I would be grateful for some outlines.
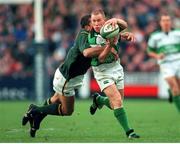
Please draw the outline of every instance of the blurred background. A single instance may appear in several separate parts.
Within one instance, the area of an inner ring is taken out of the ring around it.
[[[133,32],[137,40],[135,43],[123,42],[120,45],[120,50],[119,54],[121,59],[121,64],[123,65],[125,73],[125,97],[148,98],[167,98],[167,85],[161,78],[157,64],[154,60],[149,58],[146,53],[148,36],[159,28],[158,19],[159,14],[163,12],[168,11],[172,17],[174,27],[180,28],[180,0],[110,0],[43,0],[43,21],[44,41],[42,55],[43,53],[43,66],[42,70],[44,74],[42,78],[44,86],[42,90],[43,92],[41,99],[44,99],[48,97],[53,93],[52,84],[53,75],[56,69],[63,61],[67,53],[73,44],[76,35],[80,27],[79,23],[80,19],[83,15],[88,14],[95,8],[102,8],[108,17],[118,17],[127,21],[129,26],[129,31]],[[37,100],[37,92],[38,86],[36,79],[36,57],[38,52],[37,51],[34,40],[35,32],[34,17],[35,17],[33,4],[4,4],[0,3],[0,100]],[[89,98],[91,93],[95,91],[100,91],[94,79],[91,68],[86,76],[85,85],[78,93],[77,98]]]

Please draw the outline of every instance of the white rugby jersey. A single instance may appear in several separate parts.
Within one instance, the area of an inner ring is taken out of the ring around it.
[[[173,61],[179,59],[180,61],[180,29],[174,29],[167,33],[160,31],[152,33],[148,41],[148,51],[150,52],[154,52],[158,54],[160,53],[164,53],[165,54],[165,58],[161,60],[158,60],[159,65],[160,64],[169,61]]]

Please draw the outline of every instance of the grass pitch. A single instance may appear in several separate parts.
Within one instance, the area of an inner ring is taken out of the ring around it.
[[[118,123],[110,110],[105,107],[104,106],[102,110],[98,110],[96,114],[92,117],[89,113],[89,106],[92,101],[88,100],[76,101],[74,116],[68,117],[48,116],[41,125],[41,129],[37,133],[36,138],[31,138],[29,135],[29,125],[25,126],[21,126],[21,119],[28,106],[31,102],[0,102],[0,142],[60,142],[58,143],[65,142],[103,142],[119,142],[117,143],[124,142],[170,142],[168,143],[176,142],[180,142],[180,114],[178,114],[173,104],[169,104],[167,101],[157,100],[151,100],[147,99],[143,100],[133,99],[126,99],[124,104],[128,117],[129,121],[131,125],[142,138],[135,140],[131,140],[127,139],[122,129]]]

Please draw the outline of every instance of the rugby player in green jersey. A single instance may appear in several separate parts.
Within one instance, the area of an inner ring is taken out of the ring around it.
[[[128,138],[139,138],[140,136],[136,134],[132,128],[129,125],[125,109],[123,106],[124,88],[124,75],[123,68],[120,64],[120,60],[114,55],[118,53],[118,48],[117,43],[118,38],[113,39],[115,40],[110,40],[110,46],[108,45],[104,48],[103,52],[98,56],[94,56],[92,59],[91,63],[94,75],[95,78],[101,90],[101,91],[105,93],[107,97],[105,97],[98,95],[99,94],[94,95],[93,103],[90,108],[90,112],[92,115],[96,112],[97,108],[101,109],[104,105],[113,110],[114,114],[115,117],[120,124],[124,130]],[[113,18],[107,21],[106,20],[104,12],[101,10],[94,10],[91,14],[91,22],[93,29],[90,33],[88,39],[89,43],[91,47],[84,50],[83,52],[85,57],[91,57],[94,53],[92,49],[92,46],[95,50],[98,46],[102,46],[106,44],[107,40],[103,39],[100,35],[99,33],[101,28],[105,23],[118,24],[119,26],[122,30],[126,28],[127,28],[127,23],[121,19]]]
[[[148,41],[148,52],[149,56],[156,59],[157,60],[160,67],[161,74],[168,84],[172,93],[172,99],[178,111],[180,112],[180,29],[172,29],[172,23],[170,15],[166,14],[162,14],[160,18],[160,23],[161,31],[157,31],[152,33]]]

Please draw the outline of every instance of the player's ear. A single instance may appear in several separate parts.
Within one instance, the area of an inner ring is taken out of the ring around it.
[[[85,28],[88,32],[89,31],[92,29],[91,25],[86,25]]]
[[[162,25],[162,21],[160,19],[159,24],[161,27]]]

